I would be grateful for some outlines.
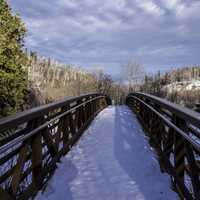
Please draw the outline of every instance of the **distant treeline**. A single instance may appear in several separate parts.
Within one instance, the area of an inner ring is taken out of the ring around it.
[[[42,104],[46,103],[69,96],[78,96],[82,94],[94,92],[103,93],[111,96],[115,103],[120,103],[121,99],[121,94],[123,94],[125,87],[115,83],[110,76],[106,74],[99,70],[93,72],[93,73],[73,66],[59,63],[49,58],[43,58],[39,56],[35,53],[31,52],[28,56],[28,75],[30,92],[33,93],[33,92],[37,95],[36,102],[31,102],[34,104]],[[31,101],[33,101],[32,95],[31,93]]]
[[[0,117],[4,117],[29,108],[57,100],[65,97],[76,96],[87,93],[94,92],[103,93],[110,96],[115,104],[120,104],[124,103],[125,97],[129,92],[138,91],[142,91],[166,98],[172,101],[191,107],[196,103],[200,102],[200,94],[199,90],[200,84],[200,66],[188,67],[170,71],[164,74],[158,73],[153,76],[145,76],[143,82],[142,79],[145,70],[137,63],[129,61],[127,64],[122,66],[122,76],[126,79],[116,83],[110,76],[100,71],[89,72],[74,66],[59,63],[49,58],[43,58],[32,52],[28,54],[24,47],[24,37],[26,33],[26,28],[18,15],[13,14],[11,9],[5,0],[0,1]]]
[[[200,102],[200,66],[196,65],[198,66],[192,66],[180,68],[173,70],[170,71],[163,74],[159,72],[153,76],[145,76],[144,80],[144,84],[141,85],[140,89],[141,91],[165,98],[171,101],[188,107],[192,107]]]

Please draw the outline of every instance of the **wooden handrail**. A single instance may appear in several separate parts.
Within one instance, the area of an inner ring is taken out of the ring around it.
[[[31,120],[43,114],[43,115],[48,113],[58,108],[60,108],[76,101],[82,100],[86,98],[91,98],[101,95],[97,93],[89,93],[91,94],[82,95],[78,97],[68,97],[64,99],[57,101],[44,105],[33,108],[20,113],[18,113],[15,115],[7,117],[0,119],[0,130],[3,131],[9,128],[13,128],[17,124],[23,123]]]
[[[39,189],[41,189],[44,184],[49,178],[56,167],[56,163],[59,161],[60,157],[69,151],[71,147],[78,139],[97,113],[103,109],[112,102],[109,97],[105,95],[96,93],[84,95],[77,97],[69,98],[42,106],[25,111],[14,116],[8,117],[0,120],[0,165],[1,169],[0,174],[0,194],[1,198],[10,199],[27,199],[36,194]],[[10,133],[6,135],[7,131]]]
[[[157,97],[149,94],[141,93],[137,92],[139,93],[134,93],[134,96],[136,96],[145,100],[145,99],[151,101],[151,103],[159,105],[161,107],[166,109],[172,113],[177,115],[179,117],[189,122],[190,122],[196,126],[200,128],[200,113],[197,112],[188,108],[181,106],[166,100],[162,98]],[[130,93],[129,95],[131,95]]]
[[[155,149],[157,153],[162,171],[170,174],[174,188],[179,195],[181,199],[193,200],[200,199],[200,170],[199,166],[200,154],[200,114],[196,112],[155,96],[143,93],[130,93],[126,99],[126,103],[137,115],[150,139],[150,143]]]

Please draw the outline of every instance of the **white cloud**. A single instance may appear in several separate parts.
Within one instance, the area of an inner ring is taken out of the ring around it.
[[[138,0],[136,1],[138,6],[138,7],[142,9],[143,11],[144,9],[144,12],[154,15],[159,16],[157,15],[162,15],[166,12],[164,10],[155,3],[153,1],[145,0]]]
[[[187,0],[101,0],[61,0],[53,1],[45,0],[41,1],[31,0],[22,0],[18,1],[14,0],[9,0],[13,8],[20,13],[23,19],[26,23],[29,31],[27,35],[26,42],[28,48],[42,55],[54,57],[60,61],[73,64],[77,63],[82,66],[88,66],[90,69],[96,63],[100,65],[105,65],[103,69],[109,72],[113,71],[123,63],[132,58],[146,66],[162,66],[192,63],[198,63],[200,60],[198,53],[200,46],[200,37],[199,33],[200,29],[199,22],[199,18],[200,2]]]
[[[193,18],[200,18],[199,12],[200,10],[200,2],[196,1],[192,1],[174,0],[162,0],[162,2],[166,9],[167,9],[173,12],[178,19],[183,20]]]
[[[200,18],[200,13],[199,15],[200,9],[200,2],[194,2],[188,5],[184,4],[179,5],[179,7],[177,7],[177,11],[176,13],[179,18],[184,19],[196,18]]]
[[[57,0],[56,2],[58,6],[62,6],[74,9],[75,8],[77,8],[79,4],[75,1],[73,0]]]
[[[162,0],[163,4],[167,7],[165,8],[176,10],[179,5],[182,4],[182,0]]]

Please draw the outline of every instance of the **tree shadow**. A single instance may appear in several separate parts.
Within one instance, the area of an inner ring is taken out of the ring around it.
[[[147,141],[144,142],[146,136],[144,134],[142,128],[138,122],[137,119],[131,111],[127,109],[122,109],[118,106],[115,111],[115,122],[114,145],[114,154],[119,163],[124,171],[129,177],[132,181],[137,189],[142,195],[144,199],[153,200],[164,199],[166,200],[171,198],[166,197],[166,191],[161,187],[160,189],[159,184],[162,185],[162,182],[159,183],[159,180],[156,180],[156,177],[160,176],[160,173],[157,161],[154,156],[150,155],[147,156],[147,154],[152,153]],[[152,186],[154,183],[153,179],[155,175],[155,182],[156,186]],[[151,195],[151,193],[156,193],[158,194]],[[155,187],[158,185],[158,188]]]
[[[63,157],[64,160],[59,163],[57,168],[53,176],[49,182],[47,187],[42,195],[47,199],[50,200],[56,199],[63,200],[73,200],[72,192],[70,188],[70,184],[76,177],[78,173],[78,171],[77,169],[70,159],[68,159],[65,157]]]

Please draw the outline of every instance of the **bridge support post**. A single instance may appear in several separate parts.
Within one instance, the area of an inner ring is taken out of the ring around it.
[[[67,115],[63,117],[62,126],[62,131],[63,135],[62,139],[63,147],[65,149],[69,148],[67,147],[67,143],[69,139],[69,114],[67,114]],[[70,109],[70,108],[67,104],[67,107],[66,105],[64,111],[66,111]]]
[[[178,179],[180,180],[177,183],[177,180],[176,179],[172,179],[172,184],[175,190],[177,190],[177,191],[182,199],[184,199],[184,196],[181,189],[178,183],[182,183],[180,184],[184,185],[185,167],[185,151],[184,142],[181,136],[177,134],[176,133],[172,128],[169,128],[167,141],[164,148],[164,152],[168,159],[170,160],[170,154],[173,150],[173,155],[174,169]],[[172,121],[178,128],[180,124],[180,122],[176,115],[173,115],[172,117]]]
[[[42,137],[41,133],[39,134],[34,136],[31,140],[31,147],[32,151],[31,155],[32,169],[32,181],[33,185],[37,188],[40,188],[42,183],[42,181],[40,177],[38,177],[42,170],[42,159],[43,161],[42,154]]]
[[[185,168],[185,151],[184,142],[183,140],[179,135],[175,134],[174,137],[174,160],[175,170],[178,177],[180,181],[184,184]],[[180,194],[182,196],[183,196],[182,192],[179,187],[180,186],[176,183],[176,179],[175,182],[175,184],[176,188]]]

